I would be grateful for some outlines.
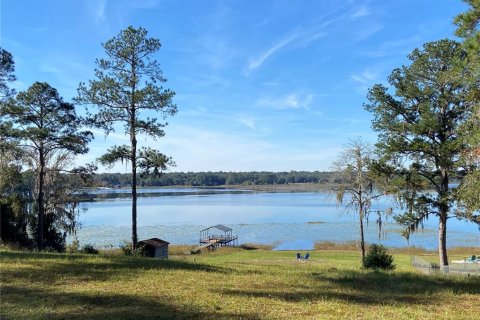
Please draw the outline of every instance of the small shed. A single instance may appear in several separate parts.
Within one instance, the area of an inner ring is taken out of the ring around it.
[[[150,238],[152,239],[143,240],[139,242],[139,245],[142,246],[145,254],[145,256],[159,258],[164,259],[168,259],[168,250],[169,242],[166,241],[158,238]]]

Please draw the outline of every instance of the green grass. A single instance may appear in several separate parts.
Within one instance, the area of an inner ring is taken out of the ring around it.
[[[397,268],[394,272],[372,272],[359,269],[359,255],[356,251],[336,250],[317,250],[311,252],[311,262],[296,261],[294,252],[226,249],[211,253],[198,255],[177,255],[166,261],[152,259],[115,256],[64,255],[49,253],[33,253],[5,250],[0,252],[1,280],[0,319],[367,319],[472,319],[479,315],[480,308],[480,277],[428,276],[417,273],[409,266],[409,256],[404,253],[394,254]],[[460,257],[469,252],[457,252]]]

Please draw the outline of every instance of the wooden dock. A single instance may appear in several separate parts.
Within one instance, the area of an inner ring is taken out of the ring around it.
[[[208,248],[210,250],[214,248],[215,247],[215,243],[213,242],[209,243],[205,243],[199,246],[195,247],[192,251],[197,252],[201,251],[202,249],[206,249]]]
[[[223,225],[216,225],[211,227],[210,227],[200,231],[199,246],[193,249],[194,252],[200,251],[203,249],[213,250],[218,247],[225,246],[234,246],[237,244],[238,240],[237,236],[232,234],[232,229],[227,227]],[[209,233],[214,229],[223,231],[223,235],[213,234]]]
[[[237,240],[237,236],[225,236],[215,235],[211,235],[206,238],[202,239],[200,239],[200,243],[203,244],[215,244],[217,247],[218,245],[223,246],[228,245],[233,242]]]

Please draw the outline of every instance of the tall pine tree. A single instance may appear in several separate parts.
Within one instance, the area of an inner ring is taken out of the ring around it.
[[[137,171],[144,173],[159,173],[166,169],[167,165],[172,163],[171,159],[158,151],[150,148],[138,148],[137,138],[140,133],[155,139],[165,136],[163,128],[167,124],[160,122],[156,118],[142,117],[143,113],[148,114],[160,115],[164,120],[166,116],[175,114],[177,109],[172,100],[174,92],[161,86],[166,80],[163,75],[158,63],[154,58],[154,54],[160,49],[161,45],[158,39],[147,37],[147,31],[141,27],[137,29],[130,26],[102,45],[108,58],[96,60],[95,80],[90,80],[88,84],[81,83],[78,90],[79,95],[76,101],[93,106],[96,112],[91,112],[91,124],[104,130],[106,135],[116,130],[115,125],[119,124],[123,125],[125,134],[129,136],[130,145],[113,146],[99,159],[103,165],[111,165],[119,161],[131,163],[132,213],[132,245],[135,250],[138,241],[137,232]]]
[[[465,85],[469,87],[469,92],[468,99],[472,108],[471,116],[463,127],[463,135],[468,147],[463,157],[467,174],[459,188],[459,195],[464,201],[465,208],[469,211],[467,217],[474,219],[480,226],[480,216],[477,211],[480,211],[480,172],[479,168],[480,164],[480,0],[464,0],[469,6],[469,10],[457,16],[454,21],[458,28],[455,33],[464,39],[463,45],[468,55],[462,62],[469,69],[469,75],[464,78]],[[476,209],[478,214],[473,213]]]
[[[447,221],[449,217],[458,215],[457,209],[458,199],[450,184],[454,178],[460,179],[459,173],[463,168],[460,158],[466,146],[460,136],[460,127],[472,113],[468,98],[468,87],[461,80],[469,73],[466,67],[458,67],[458,62],[465,59],[465,52],[459,43],[447,39],[425,44],[423,49],[415,49],[409,56],[411,64],[393,71],[388,80],[393,90],[379,84],[372,87],[369,91],[366,109],[374,114],[373,129],[379,133],[379,142],[377,146],[383,158],[379,165],[383,172],[389,174],[394,173],[403,178],[403,184],[397,191],[399,197],[407,209],[406,213],[397,219],[407,227],[407,232],[415,231],[425,219],[433,215],[438,217],[438,242],[440,266],[448,266],[446,243]]]
[[[93,138],[90,131],[81,131],[82,121],[76,114],[74,105],[63,101],[56,90],[46,83],[35,82],[28,90],[18,93],[15,99],[11,99],[0,108],[0,117],[4,120],[3,132],[6,136],[15,138],[19,143],[18,147],[22,149],[25,156],[34,169],[36,180],[35,201],[37,213],[37,245],[39,250],[43,250],[46,231],[45,221],[46,209],[46,195],[45,191],[47,174],[50,169],[49,162],[60,153],[77,154],[83,154],[88,151],[87,144]]]

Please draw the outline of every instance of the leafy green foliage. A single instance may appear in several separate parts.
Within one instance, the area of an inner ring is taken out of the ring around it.
[[[124,255],[128,256],[132,256],[134,251],[133,251],[132,247],[132,243],[128,241],[123,241],[119,246],[119,247]]]
[[[31,242],[28,233],[28,226],[29,218],[31,214],[28,209],[28,205],[31,200],[30,183],[28,174],[22,174],[22,156],[15,144],[10,142],[0,143],[0,235],[2,243],[9,243],[16,244],[23,247],[31,247]]]
[[[15,91],[9,87],[9,83],[16,80],[14,73],[14,63],[12,55],[7,51],[0,47],[0,108],[3,109],[6,103],[15,93]],[[0,151],[2,158],[2,162],[5,163],[4,155],[8,154],[9,156],[14,155],[15,159],[19,157],[18,150],[16,143],[17,142],[13,137],[9,136],[9,133],[12,129],[12,123],[5,121],[4,117],[0,117]]]
[[[315,184],[327,184],[333,179],[335,184],[341,184],[340,180],[332,178],[333,172],[323,172],[317,171],[313,172],[301,171],[291,171],[289,172],[165,172],[159,176],[138,176],[138,184],[142,186],[212,186],[235,185],[282,185],[302,183]],[[131,174],[113,173],[100,173],[93,177],[96,185],[110,187],[126,187],[130,185],[131,181]]]
[[[468,99],[472,109],[471,117],[465,123],[462,128],[462,137],[468,146],[468,148],[462,156],[465,165],[467,177],[463,181],[459,189],[458,196],[462,198],[465,209],[471,212],[475,210],[480,211],[480,174],[479,170],[480,162],[480,1],[476,0],[464,0],[469,6],[469,10],[457,16],[454,21],[458,28],[455,33],[464,39],[463,45],[469,57],[462,62],[462,65],[470,70],[468,76],[463,79],[465,84],[469,89]],[[471,218],[476,219],[480,224],[480,217],[478,214]]]
[[[27,199],[18,194],[8,196],[2,195],[0,198],[0,213],[1,241],[4,243],[14,243],[24,247],[29,247],[31,243],[28,234],[28,230],[27,228],[29,215],[27,209]]]
[[[138,153],[137,160],[137,166],[140,172],[140,177],[146,177],[150,175],[158,176],[170,166],[174,166],[175,164],[171,158],[166,156],[158,151],[151,148],[142,147]],[[115,146],[108,149],[106,154],[102,155],[99,159],[100,163],[105,166],[111,166],[117,162],[129,162],[131,155],[131,147],[124,145],[119,146]]]
[[[77,116],[73,105],[63,101],[56,90],[46,83],[35,82],[28,90],[18,93],[15,99],[10,99],[1,107],[0,114],[2,119],[1,134],[11,140],[22,154],[22,162],[31,167],[35,177],[35,186],[31,187],[36,202],[33,211],[38,215],[30,223],[32,231],[37,237],[37,245],[39,249],[43,249],[45,244],[55,250],[64,250],[66,233],[72,233],[75,229],[76,201],[71,191],[76,189],[69,183],[73,180],[59,174],[69,167],[75,155],[88,152],[87,144],[93,138],[90,131],[80,131],[83,124],[82,118]]]
[[[117,162],[122,162],[122,163],[130,161],[131,154],[131,150],[129,146],[123,145],[119,146],[114,146],[108,149],[107,152],[98,159],[102,165],[107,166],[112,166]]]
[[[23,146],[27,149],[37,152],[41,150],[45,159],[52,153],[58,150],[67,150],[75,154],[82,154],[88,151],[87,144],[92,138],[92,133],[88,131],[79,131],[83,124],[81,118],[76,115],[74,104],[64,102],[56,90],[46,83],[35,82],[27,91],[19,92],[16,99],[10,101],[0,110],[0,115],[6,119],[11,125],[9,135],[14,137],[23,141]]]
[[[463,1],[469,5],[469,10],[465,12],[458,15],[454,20],[454,22],[458,27],[456,31],[456,35],[465,39],[465,44],[467,49],[472,52],[471,58],[475,61],[471,61],[475,63],[480,63],[480,57],[474,55],[480,51],[480,1],[476,0],[465,0]]]
[[[130,146],[115,146],[111,148],[99,159],[102,164],[111,165],[118,161],[131,163],[132,172],[132,242],[135,249],[137,242],[137,232],[136,228],[137,214],[136,207],[137,167],[144,174],[151,173],[160,174],[167,166],[173,164],[172,160],[159,152],[151,149],[145,149],[137,150],[137,135],[142,134],[155,140],[164,136],[163,128],[168,124],[160,122],[157,118],[141,117],[141,111],[160,115],[163,119],[176,113],[177,108],[172,99],[175,93],[168,89],[164,89],[160,84],[166,81],[158,63],[152,56],[161,48],[160,40],[147,37],[147,31],[143,28],[134,28],[130,26],[103,44],[108,59],[100,59],[96,61],[95,80],[90,80],[88,84],[81,83],[78,89],[77,102],[96,107],[96,112],[89,111],[89,125],[104,129],[106,136],[115,130],[115,124],[123,124],[124,132],[130,137]]]
[[[360,139],[357,139],[350,142],[333,165],[335,173],[334,179],[342,182],[339,188],[334,188],[337,204],[345,206],[345,209],[353,211],[357,213],[359,221],[360,248],[361,250],[362,264],[364,263],[365,257],[364,220],[368,219],[371,207],[372,201],[373,200],[385,194],[385,187],[382,180],[369,169],[375,159],[372,146]]]
[[[168,157],[158,151],[151,148],[141,148],[138,158],[138,167],[140,170],[141,176],[147,176],[149,175],[158,176],[169,167],[175,166],[175,164],[171,157]]]
[[[136,249],[133,247],[133,243],[129,241],[124,241],[119,245],[120,249],[125,256],[136,256],[138,257],[145,256],[146,252],[144,246],[137,245]]]
[[[408,56],[412,64],[394,70],[388,80],[394,91],[393,95],[388,88],[380,84],[375,85],[369,90],[368,97],[369,103],[365,105],[366,109],[374,114],[373,129],[379,133],[378,151],[382,156],[376,164],[377,173],[395,176],[393,192],[406,210],[404,217],[396,217],[398,221],[406,226],[406,236],[417,229],[431,214],[439,217],[439,253],[441,265],[448,265],[446,250],[446,224],[448,216],[459,215],[451,209],[458,206],[458,198],[449,185],[453,178],[462,180],[461,172],[464,168],[460,158],[466,147],[464,140],[460,138],[462,124],[471,116],[471,107],[468,99],[469,87],[464,84],[463,77],[468,74],[468,69],[460,64],[467,57],[460,43],[449,40],[442,40],[425,44],[423,49],[416,49]]]
[[[71,254],[74,253],[78,253],[80,249],[80,243],[78,239],[76,237],[71,243],[66,246],[66,252]]]
[[[464,213],[464,218],[469,219],[475,222],[480,226],[480,213],[474,213],[473,209],[474,210],[480,211],[480,171],[478,169],[467,175],[462,181],[462,183],[457,189],[457,197],[461,199],[463,206],[468,209]],[[460,211],[459,214],[463,214]]]
[[[136,29],[130,26],[108,41],[103,46],[109,59],[100,59],[96,61],[97,67],[95,71],[96,80],[92,80],[87,84],[81,83],[78,90],[79,94],[76,100],[81,103],[97,106],[97,112],[90,117],[90,123],[105,130],[106,134],[115,131],[114,125],[119,122],[124,124],[125,133],[135,136],[137,134],[142,133],[156,139],[164,135],[163,127],[167,124],[158,122],[156,118],[148,118],[144,120],[140,118],[140,111],[147,110],[157,112],[164,118],[169,115],[175,114],[177,109],[172,100],[175,93],[169,89],[165,89],[159,84],[166,81],[157,61],[150,58],[160,49],[160,40],[153,38],[147,38],[147,31],[142,28]]]
[[[387,270],[394,270],[395,266],[393,263],[394,260],[392,255],[388,254],[388,250],[382,245],[378,244],[372,244],[369,248],[368,252],[365,258],[364,267],[367,269],[380,270],[378,269]]]
[[[8,98],[12,96],[15,92],[14,90],[9,88],[8,83],[16,80],[14,73],[15,68],[14,65],[14,61],[12,55],[7,51],[0,47],[0,102],[4,102]]]
[[[87,254],[97,254],[100,252],[91,244],[87,244],[82,247],[81,252]]]

